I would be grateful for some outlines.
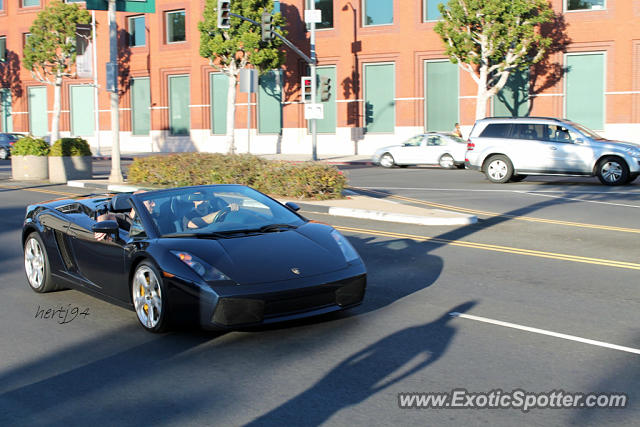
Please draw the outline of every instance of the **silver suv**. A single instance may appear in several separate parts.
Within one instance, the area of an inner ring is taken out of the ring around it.
[[[567,120],[539,117],[525,118],[487,118],[476,121],[468,141],[465,163],[468,168],[484,172],[489,180],[496,183],[504,183],[510,181],[520,181],[528,175],[576,175],[597,176],[602,183],[608,185],[622,185],[632,182],[640,173],[640,146],[630,143],[606,140],[583,126]]]

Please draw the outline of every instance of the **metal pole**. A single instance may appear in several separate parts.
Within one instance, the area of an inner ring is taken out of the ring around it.
[[[248,105],[247,116],[247,145],[248,143],[247,149],[247,153],[250,153],[250,144],[251,136],[250,138],[251,126],[251,92],[250,90],[247,94],[247,101]],[[252,87],[252,82],[251,80],[250,87]]]
[[[317,62],[315,46],[315,39],[316,23],[311,21],[310,28],[310,46],[311,62],[310,66],[311,82],[311,101],[314,105],[316,103],[316,99],[317,83],[316,85],[317,73],[316,67]],[[312,160],[317,162],[317,142],[316,119],[311,119],[310,123],[312,138]],[[311,10],[315,9],[315,1],[311,1],[310,6]]]
[[[111,121],[112,143],[112,157],[111,174],[109,180],[112,183],[123,183],[123,178],[120,163],[119,128],[119,101],[118,88],[117,45],[116,5],[116,0],[109,0],[108,8],[109,26],[110,52],[110,61],[113,65],[114,71],[114,80],[115,90],[110,93]]]
[[[98,80],[97,58],[96,35],[96,25],[95,10],[92,10],[92,47],[93,73],[94,95],[94,118],[96,125],[96,130],[97,146],[96,155],[101,157],[100,148],[100,123],[99,119]]]

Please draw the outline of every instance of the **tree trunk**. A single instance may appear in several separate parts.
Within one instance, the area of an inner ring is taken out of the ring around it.
[[[237,83],[235,74],[233,72],[229,79],[229,86],[227,104],[227,116],[226,127],[228,143],[228,154],[235,154],[236,150],[235,143],[235,126],[236,94],[236,87]]]
[[[487,117],[487,108],[488,93],[485,88],[478,84],[476,111],[475,119],[478,120]]]
[[[59,134],[60,124],[61,102],[61,96],[62,76],[58,74],[55,79],[54,88],[54,96],[53,115],[51,125],[51,138],[50,143],[53,144],[60,138]]]

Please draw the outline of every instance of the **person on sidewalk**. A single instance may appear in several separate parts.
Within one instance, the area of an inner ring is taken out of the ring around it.
[[[459,123],[455,123],[455,127],[453,133],[452,131],[453,135],[454,135],[460,138],[462,138],[462,134],[461,129]]]

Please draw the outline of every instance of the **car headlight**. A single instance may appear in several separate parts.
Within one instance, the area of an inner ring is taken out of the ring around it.
[[[337,230],[332,230],[331,235],[336,242],[340,248],[344,256],[346,261],[349,262],[353,261],[359,258],[359,256],[355,249],[352,246],[345,237],[340,234]]]
[[[197,257],[187,252],[175,251],[169,251],[194,270],[199,275],[206,281],[219,281],[230,280],[230,278],[220,271]]]

